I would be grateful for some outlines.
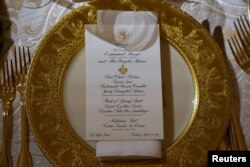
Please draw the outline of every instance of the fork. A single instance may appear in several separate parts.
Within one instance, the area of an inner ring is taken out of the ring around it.
[[[247,15],[244,15],[237,19],[234,23],[234,25],[236,29],[237,35],[234,36],[230,39],[228,41],[229,46],[238,65],[248,74],[250,74],[250,23],[246,16]],[[233,145],[234,148],[238,150],[247,150],[247,146],[246,146],[242,132],[238,130],[241,129],[240,123],[236,114],[236,113],[233,112],[234,116],[232,116],[232,118],[231,122],[237,122],[232,126],[231,131],[231,138]]]
[[[232,37],[232,38],[228,40],[229,46],[231,49],[236,61],[243,70],[248,74],[250,74],[250,24],[246,16],[246,15],[239,17],[234,23],[234,27],[235,26],[237,33],[237,37],[236,35]]]
[[[10,144],[9,123],[9,119],[10,113],[11,103],[14,99],[16,94],[16,92],[14,84],[15,84],[14,81],[13,64],[11,60],[11,74],[9,71],[9,62],[7,61],[5,62],[3,62],[3,70],[2,68],[3,73],[1,78],[0,79],[0,99],[2,99],[3,111],[3,127],[2,142],[2,146],[0,156],[0,166],[9,167],[11,166],[11,161]]]
[[[17,166],[20,167],[32,167],[33,165],[31,155],[29,151],[28,144],[28,132],[27,119],[27,115],[25,107],[26,95],[25,97],[26,80],[26,76],[28,68],[28,64],[29,64],[31,60],[29,48],[27,48],[28,54],[25,54],[25,48],[23,47],[21,53],[21,49],[19,46],[18,51],[19,51],[17,55],[16,48],[14,53],[15,63],[15,79],[17,83],[16,88],[20,95],[21,115],[21,147],[20,152],[18,157]],[[19,59],[19,65],[18,67],[17,60],[18,59]],[[17,57],[18,54],[18,58]]]

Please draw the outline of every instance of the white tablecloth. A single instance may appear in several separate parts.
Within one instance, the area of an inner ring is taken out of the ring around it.
[[[247,4],[246,0],[166,0],[165,1],[177,6],[191,15],[200,22],[208,18],[212,32],[215,26],[222,26],[225,40],[227,55],[235,74],[233,79],[234,91],[234,96],[235,100],[240,99],[240,119],[248,149],[250,150],[250,75],[245,74],[239,67],[233,57],[226,40],[236,33],[236,31],[233,25],[233,21],[240,16],[247,13]],[[10,19],[12,23],[11,30],[11,36],[15,43],[21,46],[29,46],[33,53],[38,44],[50,27],[54,25],[60,18],[70,11],[78,6],[85,4],[83,3],[74,3],[70,0],[55,0],[42,7],[34,9],[23,7],[23,0],[5,0],[7,5]],[[13,107],[14,111],[13,116],[14,118],[12,142],[12,151],[13,165],[16,166],[17,157],[20,149],[21,131],[20,125],[21,121],[20,116],[19,97],[17,97],[14,102]],[[31,133],[30,136],[30,148],[34,164],[35,167],[49,167],[53,165],[44,157]],[[26,0],[29,2],[35,2],[37,6],[41,2],[47,0]],[[0,125],[0,136],[2,136],[2,127]],[[2,125],[2,116],[0,118],[0,124]],[[0,111],[2,111],[2,106],[0,106]],[[12,56],[10,53],[8,56]]]

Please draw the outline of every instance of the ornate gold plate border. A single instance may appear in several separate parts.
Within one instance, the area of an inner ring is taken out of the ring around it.
[[[216,149],[226,130],[229,120],[229,112],[231,100],[231,87],[226,62],[220,50],[213,40],[204,28],[191,17],[175,7],[166,4],[160,1],[152,0],[96,0],[71,12],[67,15],[49,31],[40,44],[36,51],[28,73],[27,98],[27,105],[28,117],[32,132],[37,142],[44,153],[54,166],[84,166],[97,167],[101,166],[120,167],[136,167],[157,166],[186,167],[205,166],[207,158],[207,151]],[[62,93],[64,72],[71,60],[84,45],[84,25],[88,23],[95,23],[96,17],[96,10],[100,9],[124,10],[141,11],[153,11],[157,13],[160,21],[161,39],[170,43],[178,50],[189,65],[194,77],[196,96],[194,103],[196,113],[192,121],[184,133],[173,145],[168,148],[164,148],[163,160],[149,160],[129,162],[99,162],[95,155],[95,150],[83,141],[76,133],[73,129],[68,120],[64,110]]]

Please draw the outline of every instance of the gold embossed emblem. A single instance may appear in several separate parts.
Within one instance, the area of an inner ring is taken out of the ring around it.
[[[116,36],[117,38],[120,42],[127,40],[129,35],[127,31],[123,30],[121,30],[119,31],[118,32]]]
[[[119,72],[123,75],[127,73],[128,69],[123,65],[119,68]]]

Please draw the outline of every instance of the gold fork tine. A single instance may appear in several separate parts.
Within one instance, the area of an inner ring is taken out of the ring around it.
[[[243,57],[244,53],[241,47],[240,46],[238,41],[236,37],[235,36],[230,39],[232,40],[228,40],[229,46],[232,52],[234,57],[235,57],[236,62],[243,68],[242,64],[244,64],[244,62],[245,58]]]
[[[15,75],[14,71],[13,62],[11,58],[11,70],[12,80],[13,82],[12,83],[14,88],[15,84]]]
[[[247,33],[249,35],[250,35],[250,31],[249,33],[250,27],[250,22],[249,18],[246,17],[248,16],[244,15],[244,18],[245,22],[243,23],[246,23],[246,29],[248,30]]]
[[[238,25],[241,26],[241,31],[245,33],[246,37],[248,33],[249,36],[250,24],[248,18],[247,19],[246,15],[244,15],[239,18],[237,20]]]
[[[18,70],[17,61],[17,57],[16,46],[14,49],[14,56],[15,70],[15,78],[18,74]]]
[[[21,49],[19,46],[19,55],[18,53],[19,59],[19,69],[21,74],[23,74],[23,68],[22,62],[22,58],[21,54],[22,56]]]
[[[247,17],[248,16],[244,15],[244,20],[246,20],[242,22],[245,23],[246,23],[246,28],[245,29],[249,31],[247,31],[248,33],[246,34],[250,35],[250,31],[249,33],[250,27],[250,22]],[[243,20],[243,19],[242,18],[242,20]]]
[[[250,73],[250,24],[246,16],[244,15],[237,19],[234,23],[235,29],[236,27],[237,37],[236,36],[236,35],[232,37],[232,38],[228,40],[229,46],[234,56],[236,61],[242,69],[246,71],[246,73]]]
[[[245,15],[244,16],[240,16],[242,17],[238,18],[236,22],[234,22],[234,25],[236,29],[237,33],[244,48],[245,50],[250,44],[250,39],[249,41],[250,36],[249,35],[250,27],[249,22]],[[245,25],[247,24],[248,26]]]
[[[30,65],[31,61],[31,57],[29,47],[27,47],[28,49],[28,62]]]
[[[14,48],[14,56],[15,70],[15,78],[17,75],[17,70],[18,72],[17,67],[17,58],[16,53],[17,55],[16,50],[16,45]]]
[[[7,66],[6,64],[6,68],[7,74],[6,72],[7,76],[7,85],[9,86],[13,85],[11,83],[9,73],[10,75],[9,70],[9,66],[8,62],[6,62]]]
[[[26,75],[27,71],[27,67],[26,60],[26,56],[24,56],[25,54],[25,50],[23,46],[23,56],[24,68],[24,72]]]
[[[229,41],[229,45],[232,51],[234,56],[237,59],[235,60],[239,59],[238,60],[239,65],[243,67],[244,69],[244,64],[246,64],[249,60],[250,56],[249,55],[241,45],[239,40],[238,40],[236,36],[235,36],[231,39],[233,44],[235,48],[235,52],[234,49],[231,43],[230,44],[230,39]]]
[[[4,62],[3,65],[3,84],[6,85],[6,70],[5,72],[6,68],[6,62]]]
[[[249,21],[245,20],[244,22],[243,17],[241,17],[237,19],[238,27],[239,28],[236,28],[237,33],[240,37],[243,43],[247,45],[248,43],[249,45],[248,34],[249,36],[248,30],[245,24]],[[234,22],[235,27],[237,27],[237,24]],[[246,40],[243,40],[244,39]]]
[[[10,77],[9,74],[10,76],[9,70],[9,66],[8,61],[5,61],[4,63],[4,67],[3,71],[4,75],[4,83],[6,88],[11,88],[12,84],[11,79],[10,81]]]

